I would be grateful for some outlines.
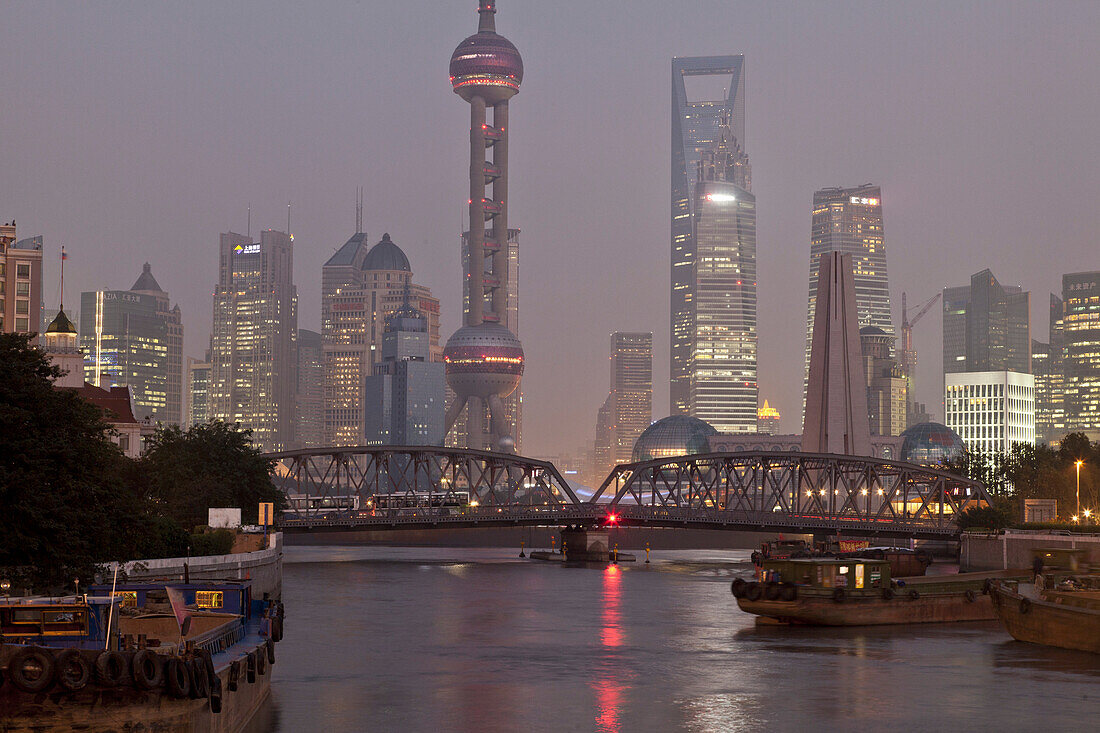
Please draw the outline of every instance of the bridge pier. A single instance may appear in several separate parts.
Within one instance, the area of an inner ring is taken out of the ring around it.
[[[579,527],[572,527],[560,531],[561,546],[564,548],[566,561],[591,562],[610,562],[608,530]]]

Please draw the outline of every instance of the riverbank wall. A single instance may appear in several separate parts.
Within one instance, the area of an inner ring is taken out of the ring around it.
[[[257,551],[222,555],[182,558],[168,558],[133,560],[118,565],[120,579],[125,577],[131,580],[164,580],[181,583],[186,573],[191,582],[209,580],[252,579],[253,598],[262,598],[266,593],[272,598],[281,598],[283,553],[283,534],[277,532],[267,535],[266,547]],[[116,564],[109,563],[103,577],[106,583],[111,583]]]
[[[1078,548],[1086,550],[1087,561],[1094,566],[1100,566],[1100,534],[1053,533],[1040,530],[1010,530],[997,534],[963,533],[960,540],[960,572],[968,572],[1017,568],[1031,568],[1033,559],[1032,550],[1040,548]]]

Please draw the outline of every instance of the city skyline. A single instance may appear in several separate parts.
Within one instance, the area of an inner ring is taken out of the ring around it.
[[[1099,193],[1084,124],[1100,107],[1083,70],[1095,66],[1096,54],[1079,29],[1096,26],[1097,11],[1079,5],[1053,19],[1036,7],[1006,7],[997,14],[938,6],[887,10],[870,18],[847,6],[831,21],[829,7],[791,12],[786,26],[744,7],[736,37],[714,25],[715,4],[673,9],[652,5],[609,46],[595,44],[616,12],[593,7],[591,25],[579,29],[545,8],[517,1],[506,5],[509,34],[539,74],[526,80],[532,92],[516,110],[515,167],[529,173],[512,185],[513,219],[524,227],[524,335],[530,367],[524,385],[529,453],[574,448],[569,426],[589,426],[606,387],[597,372],[611,330],[655,330],[655,401],[664,404],[667,325],[667,70],[670,57],[698,52],[745,52],[755,193],[769,205],[760,212],[761,388],[792,431],[799,422],[800,338],[779,337],[800,314],[785,280],[805,281],[806,207],[814,190],[837,181],[875,180],[888,190],[892,300],[904,289],[918,302],[951,283],[943,265],[973,273],[987,266],[1034,293],[1032,308],[1060,290],[1062,273],[1092,270],[1097,215],[1085,205]],[[467,3],[451,8],[334,9],[330,16],[288,8],[263,19],[242,10],[198,7],[208,22],[184,25],[177,41],[161,35],[180,17],[178,11],[152,8],[138,18],[120,12],[20,6],[15,13],[17,36],[1,53],[29,61],[4,65],[4,87],[42,104],[3,109],[3,151],[13,173],[0,189],[5,218],[18,218],[21,232],[45,235],[43,302],[56,305],[57,252],[68,245],[67,302],[80,292],[119,286],[111,274],[118,263],[150,261],[187,318],[186,357],[203,355],[214,261],[207,245],[220,231],[243,230],[250,200],[257,221],[279,221],[292,200],[302,328],[319,329],[320,265],[347,238],[353,187],[368,182],[368,232],[390,231],[425,268],[424,282],[443,302],[445,334],[458,325],[458,258],[454,247],[464,195],[464,125],[438,69],[457,29],[470,22]],[[362,46],[363,64],[348,64],[346,52],[291,71],[301,49],[335,44],[315,41],[349,19],[353,12],[363,28],[422,27],[408,49],[397,49],[381,35]],[[272,57],[271,71],[238,56],[237,32],[256,23],[261,34],[286,26],[301,12],[301,38]],[[915,397],[939,413],[938,331],[928,319],[914,331],[921,360]],[[601,121],[580,134],[560,103],[567,88]],[[630,186],[576,180],[580,165],[614,171]],[[1038,183],[1030,211],[1004,204],[1023,179]],[[85,72],[106,80],[107,107],[79,88]],[[56,111],[62,103],[87,106],[79,135]],[[586,83],[585,68],[599,62],[622,87]],[[221,121],[177,107],[197,100],[227,112]],[[1037,99],[1025,109],[1002,107],[1022,85]],[[31,37],[59,50],[48,60],[32,60]],[[1035,58],[1023,72],[1006,72],[1021,47]],[[1019,157],[1019,141],[1044,139],[1040,154]],[[226,83],[210,83],[232,59],[242,61]],[[74,41],[73,27],[90,27],[96,46]],[[250,122],[285,101],[284,118]],[[587,49],[571,58],[553,51],[560,44]],[[431,159],[432,176],[408,175]],[[1057,123],[1031,110],[1057,108]],[[589,318],[590,330],[559,328]],[[622,109],[631,111],[629,135],[622,124]],[[122,40],[147,34],[136,48]],[[394,106],[418,113],[392,116]],[[115,168],[120,182],[102,181]],[[122,81],[136,92],[116,91]]]

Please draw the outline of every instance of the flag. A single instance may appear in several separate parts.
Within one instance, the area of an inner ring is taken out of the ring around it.
[[[62,248],[61,255],[61,260],[64,261],[68,259],[68,256],[64,249],[65,248]]]
[[[182,591],[179,589],[166,586],[166,590],[175,616],[180,629],[181,637],[186,636],[189,631],[191,623],[191,613],[187,610],[185,600]]]

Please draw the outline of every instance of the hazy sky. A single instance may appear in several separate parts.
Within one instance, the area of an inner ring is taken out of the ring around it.
[[[526,454],[571,450],[589,440],[608,385],[608,333],[619,329],[655,333],[655,418],[667,414],[671,56],[745,53],[748,151],[757,199],[761,393],[783,412],[783,430],[799,429],[811,197],[816,188],[872,182],[882,185],[888,260],[896,322],[904,289],[916,303],[988,266],[1002,282],[1032,290],[1034,336],[1045,340],[1047,292],[1059,291],[1062,272],[1100,269],[1100,82],[1100,2],[758,2],[499,0],[498,29],[518,46],[526,65],[522,90],[511,104],[510,223],[521,228],[521,335],[526,351]],[[456,43],[476,30],[476,0],[328,2],[8,2],[0,58],[0,220],[17,219],[20,236],[45,235],[47,305],[55,305],[59,246],[68,248],[67,301],[76,304],[81,290],[129,288],[145,260],[184,313],[187,355],[202,357],[209,335],[220,231],[244,231],[251,201],[253,230],[286,227],[287,201],[292,203],[301,327],[320,330],[320,265],[353,233],[355,187],[365,186],[364,227],[374,241],[387,231],[409,256],[416,277],[442,299],[445,336],[460,324],[459,236],[465,210],[469,108],[449,89],[447,65]],[[919,400],[940,403],[940,316],[935,310],[917,326]]]

